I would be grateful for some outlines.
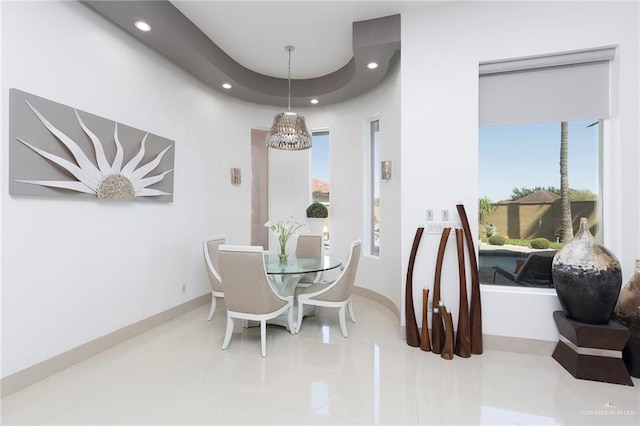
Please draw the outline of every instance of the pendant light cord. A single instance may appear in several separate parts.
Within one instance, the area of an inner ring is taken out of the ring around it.
[[[291,79],[290,75],[291,63],[291,53],[293,49],[293,47],[291,46],[287,46],[288,56],[289,54],[288,65],[288,111],[290,111],[290,107],[291,87]]]

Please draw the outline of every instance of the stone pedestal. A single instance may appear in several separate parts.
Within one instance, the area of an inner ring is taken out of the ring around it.
[[[580,379],[634,386],[622,358],[622,351],[629,338],[628,329],[614,320],[605,325],[597,325],[584,323],[569,319],[563,311],[556,311],[553,315],[560,334],[560,340],[553,354],[553,358],[575,377]]]

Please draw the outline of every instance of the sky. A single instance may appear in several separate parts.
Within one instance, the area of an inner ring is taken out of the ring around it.
[[[311,176],[318,177],[323,180],[328,181],[330,176],[329,171],[329,133],[325,132],[313,134],[312,145]]]
[[[482,127],[479,130],[479,197],[487,197],[493,202],[510,198],[513,188],[547,186],[560,187],[559,163],[560,147],[560,123],[549,123]],[[572,189],[588,189],[597,195],[599,191],[599,126],[586,127],[597,120],[586,120],[569,122],[569,184]],[[314,133],[312,150],[311,175],[330,182],[329,157],[329,133]]]
[[[513,188],[547,186],[560,187],[559,161],[560,155],[560,123],[550,123],[483,127],[479,128],[479,197],[487,197],[493,202],[510,198]],[[569,186],[574,189],[588,189],[597,195],[599,191],[599,126],[587,127],[597,120],[570,121],[568,134],[569,144]]]

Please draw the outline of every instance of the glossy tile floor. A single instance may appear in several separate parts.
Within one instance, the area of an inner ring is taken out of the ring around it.
[[[575,379],[550,357],[486,350],[483,355],[448,361],[408,346],[399,336],[396,319],[387,309],[367,299],[356,297],[354,303],[358,323],[348,322],[350,337],[345,339],[340,333],[336,310],[321,310],[317,316],[306,318],[299,335],[290,335],[284,328],[273,326],[267,330],[267,359],[260,358],[260,328],[243,329],[237,324],[229,349],[221,351],[226,319],[224,309],[219,309],[211,323],[206,320],[209,306],[204,306],[2,399],[2,425],[117,425],[304,424],[392,424],[405,425],[428,424],[502,424],[525,425],[550,424],[603,425],[640,425],[640,380],[634,379],[635,388]]]

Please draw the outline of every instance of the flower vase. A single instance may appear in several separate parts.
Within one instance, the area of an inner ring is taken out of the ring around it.
[[[628,328],[630,336],[629,340],[623,350],[623,360],[631,376],[636,377],[640,377],[640,258],[635,261],[635,269],[633,274],[627,283],[623,286],[614,310],[614,316],[620,323]]]
[[[592,324],[607,324],[612,314],[619,295],[622,281],[621,266],[615,255],[602,245],[598,243],[590,232],[586,218],[581,218],[579,230],[573,239],[557,252],[552,262],[552,275],[558,298],[563,309],[569,318],[580,322]]]
[[[283,241],[280,241],[280,244],[279,261],[282,265],[283,264],[287,262],[287,257],[286,248],[287,240]]]

